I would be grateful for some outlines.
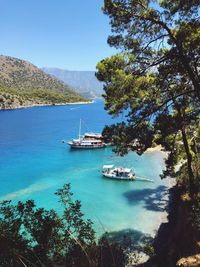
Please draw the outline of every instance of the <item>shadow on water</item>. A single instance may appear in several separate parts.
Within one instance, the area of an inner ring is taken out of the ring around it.
[[[167,202],[168,202],[167,197],[169,193],[168,190],[169,189],[165,186],[161,185],[156,188],[149,188],[134,190],[128,191],[123,194],[123,195],[127,200],[130,205],[138,205],[139,202],[144,202],[144,206],[142,206],[148,210],[149,210],[157,212],[161,212],[165,210],[166,210]]]
[[[142,248],[145,245],[143,244],[148,244],[152,243],[153,239],[151,236],[144,233],[140,231],[132,229],[122,229],[124,230],[109,232],[104,234],[103,236],[104,236],[110,241],[114,243],[116,242],[121,244],[123,247],[127,247],[138,250]]]

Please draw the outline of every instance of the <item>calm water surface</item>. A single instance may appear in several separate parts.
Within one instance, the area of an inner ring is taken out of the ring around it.
[[[112,123],[112,119],[104,111],[102,101],[89,105],[73,105],[49,107],[38,107],[0,112],[0,199],[5,199],[21,200],[34,199],[38,205],[48,208],[54,208],[59,211],[60,207],[53,193],[65,183],[71,183],[72,188],[75,198],[81,200],[85,216],[93,220],[95,229],[99,235],[105,231],[114,231],[116,235],[129,231],[141,234],[154,234],[158,224],[163,209],[159,201],[165,202],[167,181],[161,181],[159,175],[164,167],[162,154],[158,152],[146,154],[140,157],[133,153],[121,158],[115,156],[110,148],[98,150],[70,150],[67,145],[62,143],[63,139],[69,140],[77,137],[80,117],[84,119],[83,131],[101,131],[104,125]],[[132,182],[114,181],[102,178],[100,171],[103,164],[114,164],[134,168],[137,175],[144,176],[154,180],[154,183],[136,181]]]

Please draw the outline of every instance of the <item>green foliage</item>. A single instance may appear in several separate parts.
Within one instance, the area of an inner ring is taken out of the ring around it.
[[[1,204],[0,211],[1,217],[0,222],[1,244],[3,249],[0,252],[1,265],[6,266],[21,266],[20,262],[24,262],[28,264],[29,260],[35,263],[35,266],[40,266],[42,262],[46,266],[54,266],[54,262],[62,264],[66,255],[72,251],[74,247],[78,245],[83,248],[94,243],[94,232],[92,228],[92,222],[89,220],[84,220],[83,215],[80,210],[81,206],[79,201],[73,202],[71,198],[70,187],[69,185],[63,185],[65,186],[56,193],[59,197],[64,209],[62,217],[59,217],[57,213],[53,210],[45,210],[42,208],[36,208],[35,203],[30,200],[24,203],[18,201],[17,205],[13,205],[10,201],[5,201]]]
[[[190,132],[197,132],[199,123],[200,105],[199,107],[200,93],[199,65],[200,59],[200,38],[197,1],[176,1],[172,2],[166,1],[110,0],[105,0],[103,10],[105,14],[109,16],[112,34],[107,40],[110,45],[121,49],[121,53],[103,60],[97,64],[97,71],[96,75],[99,80],[104,82],[105,98],[105,107],[111,115],[115,116],[124,112],[124,122],[110,127],[105,127],[104,136],[118,147],[114,150],[122,155],[133,149],[140,155],[154,143],[162,145],[163,149],[169,152],[163,177],[178,175],[175,167],[178,161],[186,162],[189,189],[192,196],[197,189],[197,182],[199,175],[194,171],[197,161],[199,150],[193,149],[194,139]]]
[[[112,46],[123,49],[127,54],[127,50],[132,55],[134,55],[134,65],[128,67],[135,73],[137,72],[141,74],[153,67],[158,66],[162,63],[167,63],[173,61],[174,65],[179,69],[180,75],[186,75],[193,85],[197,96],[200,97],[199,88],[200,83],[198,74],[199,46],[200,40],[198,15],[199,7],[198,1],[169,1],[157,1],[119,0],[105,0],[103,9],[105,14],[109,16],[113,34],[108,39],[108,43]],[[171,74],[176,74],[173,67],[170,71]]]
[[[145,244],[143,248],[144,253],[150,257],[151,257],[155,256],[155,252],[154,248],[152,244]]]
[[[122,247],[116,244],[110,244],[106,238],[102,238],[97,245],[95,238],[95,233],[92,227],[92,221],[84,219],[81,209],[81,203],[72,199],[73,194],[71,193],[69,184],[65,184],[61,189],[57,190],[56,194],[63,208],[62,215],[58,215],[55,210],[46,210],[42,208],[37,208],[33,200],[29,200],[24,203],[20,201],[15,205],[8,201],[3,201],[0,205],[0,266],[18,267],[19,266],[44,266],[49,267],[53,266],[84,267],[121,267],[124,262],[124,253]]]

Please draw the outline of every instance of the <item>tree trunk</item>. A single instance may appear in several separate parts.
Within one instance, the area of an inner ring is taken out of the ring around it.
[[[192,167],[192,154],[191,154],[187,138],[185,126],[184,119],[184,110],[183,113],[179,105],[175,99],[173,99],[175,106],[178,112],[181,125],[182,140],[183,140],[184,147],[187,159],[187,165],[189,180],[189,189],[191,198],[193,198],[193,197],[195,193],[195,184],[194,182],[195,178]]]
[[[189,62],[186,56],[185,57],[182,51],[179,52],[180,58],[180,59],[184,67],[187,72],[189,77],[191,80],[193,84],[193,86],[196,92],[197,96],[199,99],[200,101],[200,84],[198,79],[197,79],[195,74],[191,67]]]
[[[184,125],[181,130],[182,136],[183,141],[186,154],[187,158],[187,164],[189,179],[190,195],[192,199],[193,197],[195,192],[194,175],[192,168],[192,155],[190,151],[188,143],[186,134]]]

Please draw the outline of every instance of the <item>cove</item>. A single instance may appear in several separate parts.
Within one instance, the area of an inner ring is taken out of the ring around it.
[[[144,238],[153,237],[166,214],[165,208],[168,200],[168,189],[169,181],[160,179],[159,175],[164,167],[163,154],[159,151],[145,154],[140,156],[132,152],[124,157],[118,157],[112,152],[112,148],[93,150],[71,150],[67,145],[62,143],[62,139],[69,140],[77,137],[80,117],[84,120],[83,131],[90,131],[101,132],[104,126],[114,122],[104,109],[102,100],[93,104],[44,107],[37,107],[14,110],[0,111],[0,199],[11,199],[15,201],[21,200],[34,199],[37,205],[47,208],[55,208],[58,212],[61,208],[54,193],[59,188],[65,183],[71,183],[71,189],[74,194],[74,198],[80,200],[82,204],[82,209],[85,216],[93,221],[95,230],[99,236],[106,231],[110,232],[110,236],[116,240],[125,234],[133,234],[133,238],[139,241]],[[133,168],[137,176],[143,176],[153,180],[153,183],[141,181],[114,181],[102,177],[101,169],[104,164],[111,164]]]

